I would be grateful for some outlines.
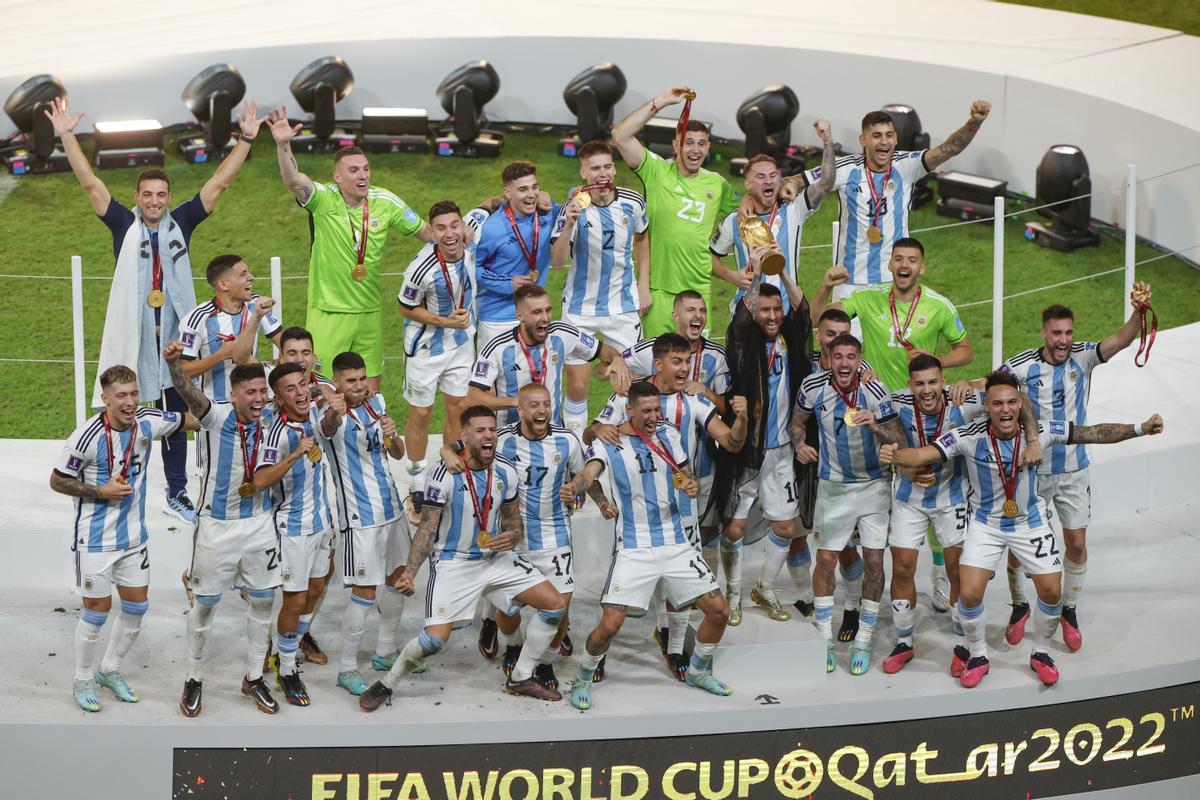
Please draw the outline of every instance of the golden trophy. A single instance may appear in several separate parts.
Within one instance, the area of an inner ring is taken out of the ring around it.
[[[748,252],[760,247],[767,246],[773,249],[762,256],[760,263],[762,275],[775,276],[781,274],[786,266],[786,259],[779,250],[774,236],[766,222],[756,216],[742,217],[739,221],[739,228],[742,240]]]

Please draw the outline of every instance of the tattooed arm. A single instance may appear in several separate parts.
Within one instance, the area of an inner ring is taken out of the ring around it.
[[[1147,420],[1139,425],[1108,423],[1081,426],[1072,424],[1070,430],[1068,444],[1099,444],[1114,443],[1144,435],[1154,435],[1162,433],[1164,428],[1163,420],[1160,415],[1155,414]]]
[[[827,120],[817,120],[813,126],[822,142],[823,147],[820,178],[805,189],[808,208],[815,209],[820,205],[825,195],[834,189],[836,177],[835,157],[830,125]]]
[[[132,485],[118,483],[115,476],[102,486],[96,486],[84,483],[81,479],[68,476],[54,469],[51,474],[50,483],[51,489],[65,495],[95,502],[121,499],[132,492]]]
[[[186,373],[180,360],[183,348],[181,343],[177,341],[168,343],[164,349],[163,355],[168,367],[174,388],[187,405],[188,409],[198,420],[204,417],[211,407],[211,402],[195,385],[192,380]]]
[[[1040,466],[1043,452],[1039,437],[1039,431],[1037,419],[1033,411],[1031,400],[1027,393],[1021,392],[1022,405],[1019,414],[1019,423],[1025,435],[1026,446],[1021,455],[1021,461],[1024,466]]]
[[[941,144],[927,151],[924,156],[924,166],[931,172],[951,158],[962,152],[972,141],[984,121],[989,115],[991,108],[990,102],[980,100],[976,100],[971,107],[969,120],[966,124],[952,134]]]
[[[414,578],[423,562],[428,559],[433,547],[443,511],[441,507],[430,505],[423,505],[421,519],[417,529],[413,535],[407,565],[394,584],[396,589],[405,596],[412,596],[414,592]]]
[[[904,446],[907,442],[904,432],[898,417],[894,417],[883,423],[876,422],[873,417],[867,424],[881,444],[894,444],[898,446]]]
[[[277,145],[277,156],[282,180],[301,205],[306,205],[314,192],[312,180],[299,170],[291,148],[292,137],[303,127],[298,123],[294,128],[289,123],[285,106],[270,112],[267,118],[268,127]]]

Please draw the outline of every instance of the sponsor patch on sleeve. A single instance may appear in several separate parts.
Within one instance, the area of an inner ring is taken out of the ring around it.
[[[419,218],[415,211],[409,208],[404,211],[403,217],[404,221],[408,223],[415,223],[419,222]]]
[[[425,495],[426,501],[439,504],[443,502],[443,495],[441,487],[439,485],[430,483],[426,486]]]
[[[892,416],[895,412],[891,400],[885,400],[880,403],[878,409],[878,416],[883,417]]]
[[[67,466],[70,471],[77,471],[81,469],[83,465],[83,460],[81,456],[73,454],[68,457]]]
[[[1051,420],[1049,423],[1049,434],[1057,436],[1063,436],[1067,435],[1067,421]]]
[[[595,346],[596,340],[589,334],[581,331],[579,334],[580,343],[587,348],[591,348]]]
[[[475,367],[474,373],[475,377],[478,377],[482,378],[487,376],[489,371],[489,363],[484,360],[479,360]]]
[[[947,448],[954,446],[957,440],[957,437],[953,431],[943,434],[938,440],[938,442],[942,447]]]
[[[181,331],[181,342],[185,348],[189,348],[194,347],[196,339],[196,333],[192,331]]]
[[[418,291],[416,287],[409,285],[403,287],[402,296],[405,300],[416,301],[418,297]]]
[[[278,464],[278,450],[275,448],[265,448],[263,452],[263,464]]]

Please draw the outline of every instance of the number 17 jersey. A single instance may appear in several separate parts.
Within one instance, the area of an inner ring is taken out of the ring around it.
[[[516,469],[519,488],[520,505],[525,529],[524,549],[531,551],[568,547],[571,543],[567,511],[559,493],[560,487],[583,468],[583,448],[577,437],[568,428],[551,425],[547,435],[541,439],[525,438],[518,423],[500,428],[495,451]]]

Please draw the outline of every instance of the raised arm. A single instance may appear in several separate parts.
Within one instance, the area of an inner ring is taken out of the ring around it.
[[[255,343],[259,335],[261,321],[275,305],[275,299],[268,296],[257,298],[251,313],[251,318],[233,341],[232,351],[229,357],[237,364],[254,363],[256,360],[253,353]]]
[[[1147,420],[1139,425],[1110,423],[1105,423],[1093,425],[1071,425],[1068,444],[1101,444],[1114,443],[1145,435],[1156,435],[1162,433],[1164,429],[1164,423],[1162,417],[1158,414],[1154,414]]]
[[[104,183],[95,175],[75,135],[74,130],[83,117],[83,113],[71,117],[67,97],[54,99],[51,109],[43,111],[51,121],[55,134],[60,138],[69,163],[79,183],[87,193],[94,212],[98,215],[103,215],[110,204],[111,194]]]
[[[969,365],[974,360],[974,354],[973,347],[968,337],[964,336],[961,340],[951,346],[951,350],[947,353],[939,357],[942,363],[944,368],[956,367]]]
[[[659,94],[653,99],[635,109],[618,123],[613,129],[612,137],[628,167],[636,170],[642,163],[644,156],[643,146],[636,138],[636,134],[660,111],[667,107],[681,102],[690,90],[686,87],[672,87]]]
[[[271,134],[277,146],[277,156],[282,180],[301,205],[306,205],[314,192],[312,180],[299,170],[291,149],[291,142],[295,134],[303,127],[299,123],[293,128],[289,122],[285,106],[268,113],[267,121]]]
[[[467,405],[482,405],[492,410],[497,411],[517,407],[517,397],[499,397],[493,388],[485,390],[476,385],[469,385]]]
[[[814,325],[817,325],[822,314],[829,308],[843,309],[841,302],[830,303],[830,299],[834,286],[846,283],[849,279],[848,271],[842,266],[834,265],[827,270],[823,279],[821,288],[811,302],[810,317]]]
[[[836,177],[835,157],[830,123],[826,120],[818,120],[812,125],[822,143],[821,178],[806,187],[805,192],[807,204],[810,209],[816,209],[821,203],[824,197],[834,189]]]
[[[748,431],[747,399],[743,396],[735,395],[730,398],[729,407],[736,414],[732,425],[727,425],[715,412],[711,417],[707,427],[708,434],[725,450],[732,452],[739,452],[745,444]]]
[[[928,150],[924,157],[924,166],[932,172],[949,159],[962,152],[971,142],[991,111],[991,103],[983,100],[976,100],[972,104],[968,121],[959,129],[953,133],[941,144]]]
[[[246,101],[236,120],[240,133],[238,141],[230,153],[221,163],[213,175],[202,187],[199,194],[206,213],[211,213],[223,192],[229,188],[233,179],[250,154],[252,143],[266,117],[257,117],[257,104],[253,101]],[[214,147],[223,147],[225,143],[213,143]]]
[[[335,393],[327,399],[325,411],[320,421],[321,431],[326,438],[332,437],[340,427],[342,419],[346,412],[345,400],[340,393]]]
[[[564,226],[553,243],[551,249],[551,266],[557,268],[565,267],[569,258],[572,240],[575,226],[581,211],[576,203],[568,201],[562,210]]]
[[[1118,330],[1100,342],[1098,347],[1101,359],[1107,361],[1129,346],[1140,333],[1140,316],[1137,312],[1137,301],[1131,300],[1131,304],[1135,310]],[[1151,288],[1149,284],[1142,282],[1136,282],[1133,291],[1136,296],[1144,292],[1145,299],[1148,301],[1151,295]]]
[[[203,418],[211,408],[211,402],[196,386],[184,370],[180,358],[183,351],[182,344],[178,341],[172,341],[165,346],[163,353],[174,387],[187,406],[189,411],[198,419]]]

